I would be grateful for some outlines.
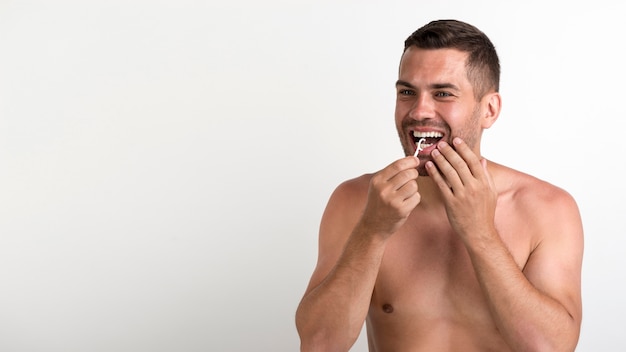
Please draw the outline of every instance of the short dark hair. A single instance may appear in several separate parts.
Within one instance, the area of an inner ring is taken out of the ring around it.
[[[456,20],[436,20],[425,25],[414,32],[404,41],[404,53],[411,45],[424,49],[440,49],[447,48],[456,49],[469,54],[466,64],[468,79],[473,86],[476,99],[480,99],[490,90],[499,91],[500,68],[499,59],[494,46],[490,40],[482,31],[467,23]]]

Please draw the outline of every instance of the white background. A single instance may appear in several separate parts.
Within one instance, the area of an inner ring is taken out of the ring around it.
[[[503,108],[499,121],[484,134],[483,153],[487,158],[538,176],[569,191],[578,200],[587,234],[583,273],[584,321],[578,351],[625,351],[626,246],[623,125],[625,114],[624,6],[615,1],[572,2],[427,1],[230,1],[224,3],[186,0],[0,1],[0,351],[297,351],[299,346],[293,316],[316,260],[317,226],[328,196],[340,181],[380,169],[402,155],[393,123],[394,86],[404,38],[432,19],[455,18],[471,22],[489,35],[501,55]],[[352,351],[367,349],[362,337]]]

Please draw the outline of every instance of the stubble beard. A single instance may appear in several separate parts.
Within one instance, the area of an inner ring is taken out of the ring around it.
[[[477,127],[479,122],[480,113],[478,105],[472,112],[470,117],[467,121],[458,131],[452,132],[450,126],[444,122],[435,122],[431,121],[426,123],[406,118],[403,121],[401,127],[398,131],[399,138],[404,151],[405,156],[413,155],[415,150],[415,142],[408,131],[416,127],[430,127],[445,131],[445,138],[438,142],[444,141],[453,147],[452,138],[460,137],[473,151],[479,141],[480,131]],[[427,161],[432,161],[431,155],[418,155],[420,162],[417,169],[420,176],[429,176],[425,166]]]

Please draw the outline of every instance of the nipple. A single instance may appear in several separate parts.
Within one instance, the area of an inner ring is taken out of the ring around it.
[[[383,305],[382,308],[385,313],[392,313],[394,310],[393,306],[390,304],[387,303]]]

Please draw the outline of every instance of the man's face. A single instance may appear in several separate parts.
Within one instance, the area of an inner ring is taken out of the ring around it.
[[[425,149],[419,153],[420,163],[418,170],[421,175],[427,175],[424,166],[427,160],[431,159],[430,154],[436,147],[436,142],[442,140],[451,143],[453,137],[461,137],[478,154],[482,128],[480,123],[481,105],[474,97],[473,87],[468,80],[465,66],[467,53],[452,49],[444,49],[428,50],[411,47],[404,52],[400,65],[399,77],[396,87],[396,101],[395,120],[399,136],[406,156],[416,152],[416,142],[422,137],[426,138]]]

